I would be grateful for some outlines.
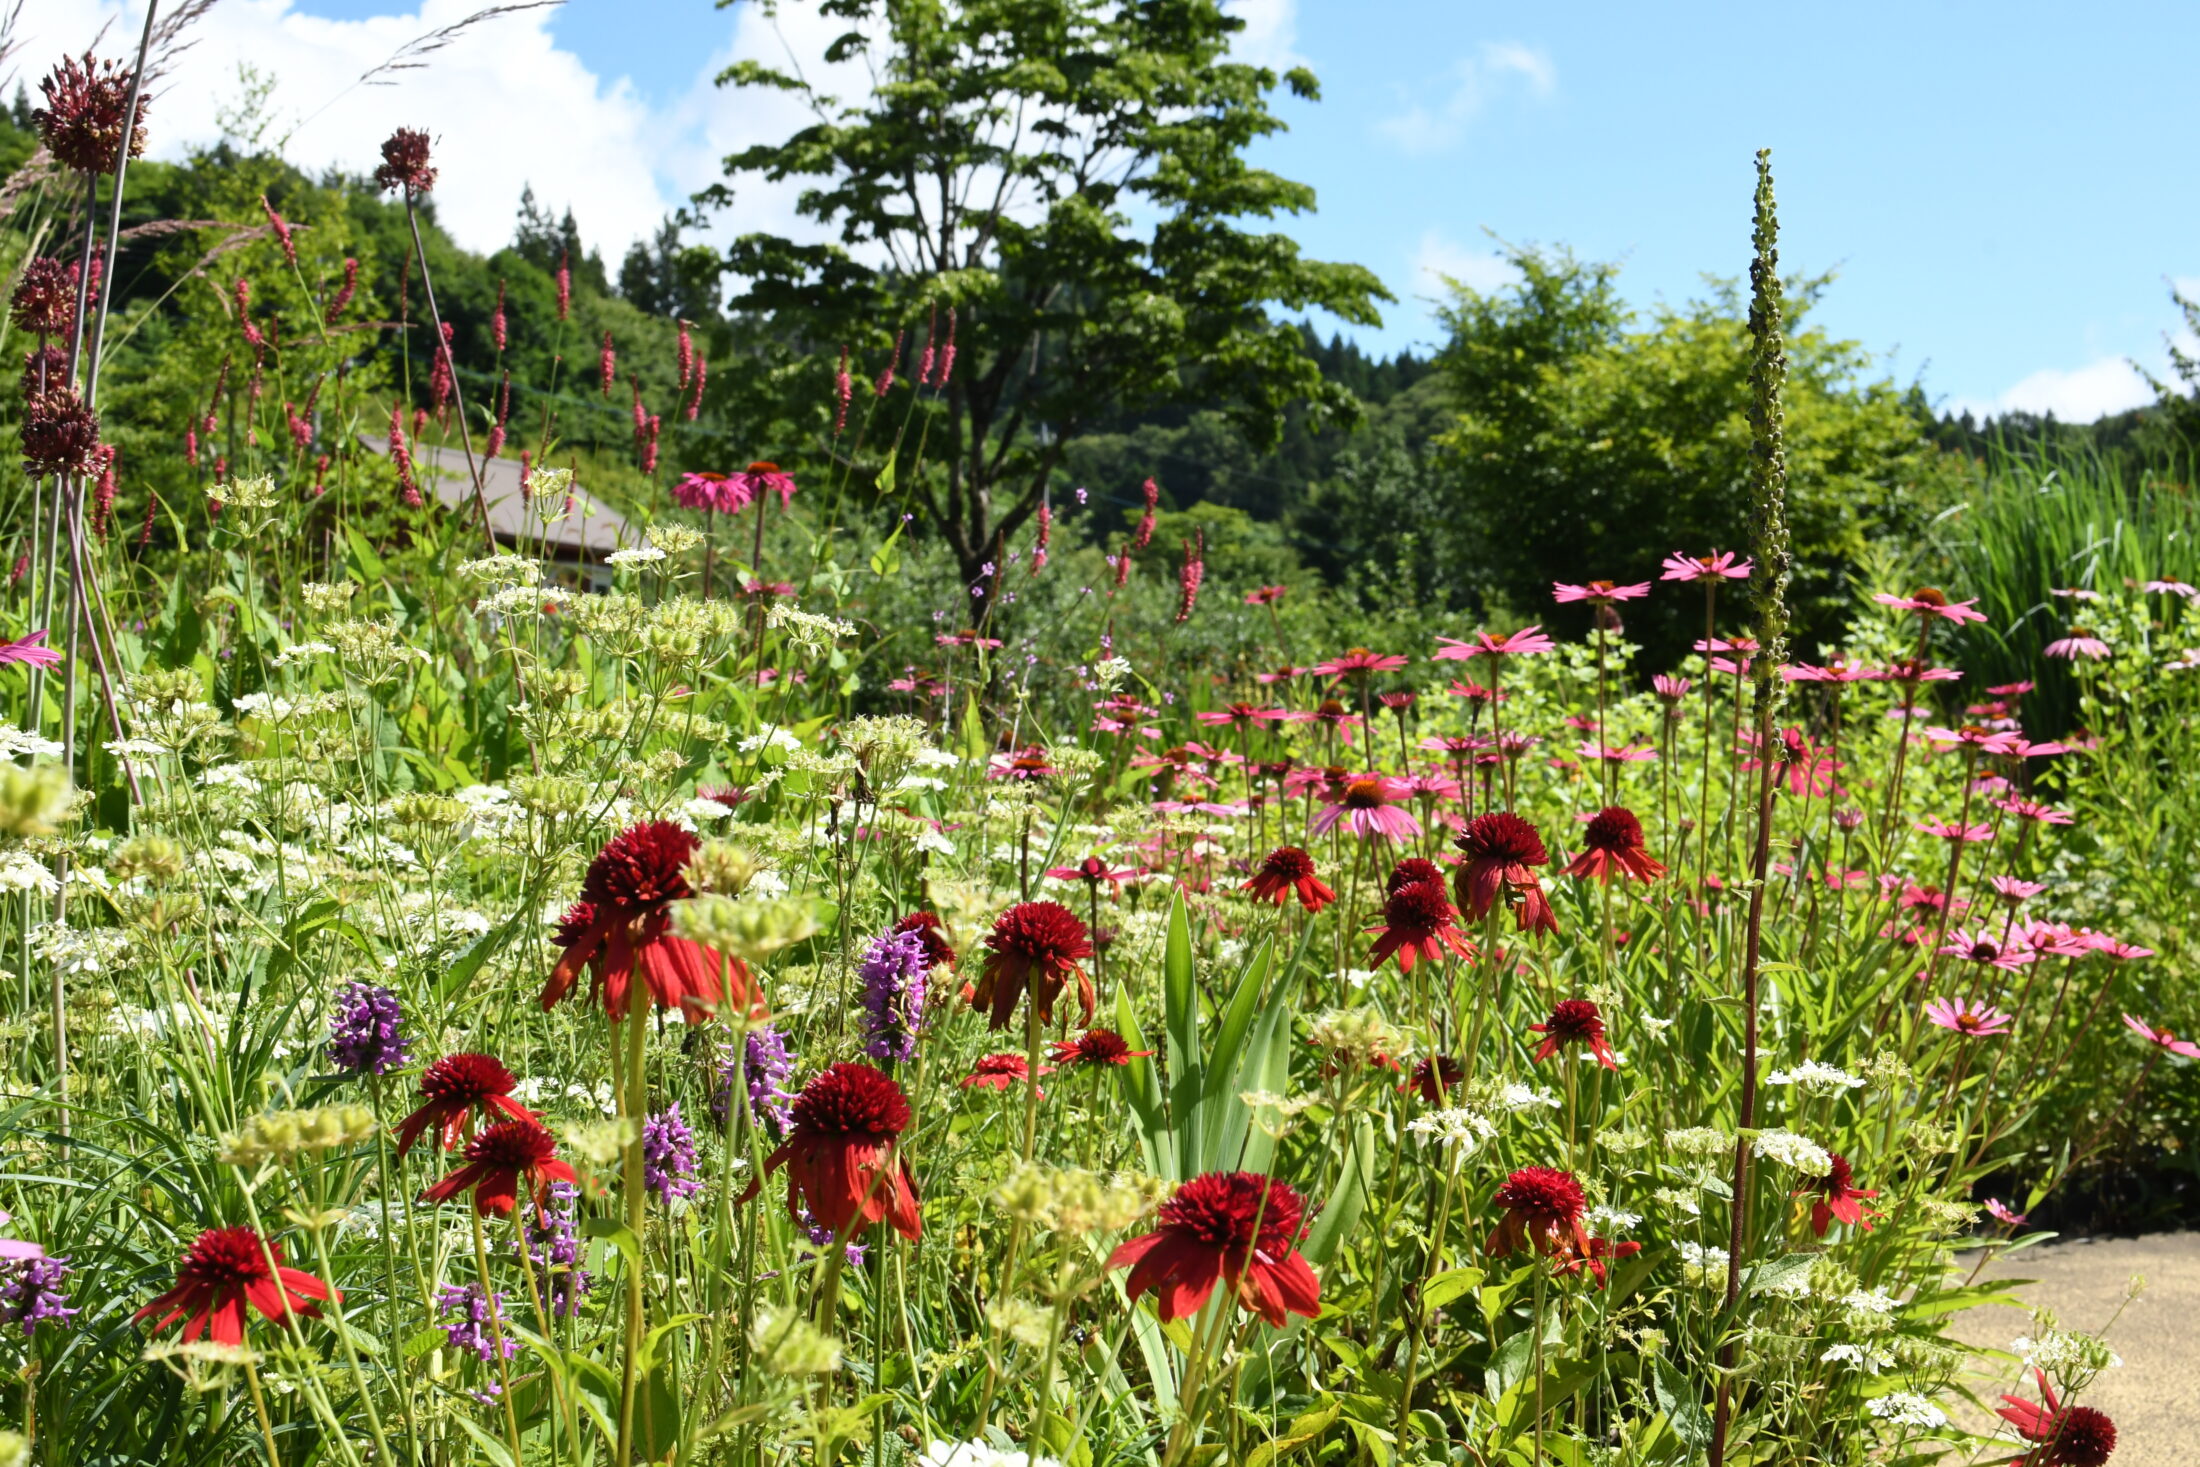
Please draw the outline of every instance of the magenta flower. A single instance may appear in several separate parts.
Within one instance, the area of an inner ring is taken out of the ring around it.
[[[2149,1042],[2172,1054],[2185,1058],[2200,1059],[2200,1045],[2191,1040],[2179,1038],[2167,1028],[2157,1030],[2126,1011],[2122,1017],[2128,1028]]]
[[[1886,668],[1872,671],[1869,675],[1870,680],[1905,683],[1945,682],[1959,680],[1963,675],[1961,670],[1928,666],[1913,660],[1904,660],[1893,664]]]
[[[1618,585],[1611,581],[1598,580],[1582,585],[1554,582],[1554,600],[1560,604],[1584,602],[1600,607],[1609,606],[1617,602],[1639,598],[1648,594],[1650,587],[1648,582],[1629,585]]]
[[[2011,753],[2020,736],[2011,732],[1993,730],[1973,725],[1967,725],[1961,728],[1928,727],[1924,732],[1924,737],[1937,744],[1953,747],[1968,747],[1982,754],[2005,755]]]
[[[1653,690],[1658,697],[1670,703],[1677,703],[1686,698],[1692,687],[1691,680],[1686,677],[1660,673],[1653,676]]]
[[[1718,552],[1708,557],[1690,556],[1678,553],[1668,555],[1663,561],[1664,572],[1660,579],[1665,581],[1688,582],[1711,578],[1746,579],[1752,574],[1753,566],[1750,561],[1738,558],[1734,552]]]
[[[2045,884],[2026,881],[2012,876],[1997,875],[1991,878],[1990,884],[2001,898],[2013,906],[2019,905],[2045,889]]]
[[[0,665],[19,663],[41,666],[55,665],[63,661],[63,654],[57,649],[40,645],[47,634],[47,629],[39,629],[11,642],[0,643]]]
[[[1443,644],[1434,655],[1435,660],[1466,660],[1479,656],[1501,656],[1538,654],[1553,650],[1555,644],[1540,632],[1540,625],[1530,625],[1500,639],[1486,631],[1478,631],[1472,641],[1442,637],[1436,639]]]
[[[1925,1016],[1930,1023],[1969,1037],[1994,1037],[2008,1032],[2014,1017],[1989,1005],[1967,1003],[1960,1005],[1952,999],[1940,998],[1932,1001],[1926,1008]]]
[[[1353,834],[1363,839],[1380,838],[1402,841],[1419,836],[1423,830],[1415,817],[1397,802],[1410,796],[1412,790],[1407,782],[1378,774],[1367,774],[1347,780],[1342,789],[1314,817],[1309,829],[1316,834],[1325,833],[1343,821]]]
[[[1783,680],[1793,683],[1802,682],[1845,683],[1872,679],[1875,675],[1871,670],[1850,662],[1843,658],[1836,657],[1823,666],[1798,663],[1782,667],[1781,674]]]
[[[1643,762],[1654,761],[1659,757],[1655,748],[1647,745],[1615,748],[1591,741],[1584,741],[1576,746],[1576,754],[1584,760],[1598,760],[1613,763]]]
[[[748,500],[760,501],[768,492],[780,495],[783,509],[787,507],[797,491],[794,479],[776,464],[768,461],[754,461],[743,472],[733,477],[741,482]]]
[[[1951,822],[1936,822],[1919,822],[1915,828],[1921,832],[1947,841],[1959,843],[1975,843],[1991,839],[1993,832],[1991,826],[1986,824],[1961,825]]]
[[[2103,660],[2112,654],[2108,644],[2081,628],[2073,627],[2067,636],[2050,643],[2042,649],[2045,656],[2066,660]]]
[[[2027,1215],[2016,1212],[1998,1199],[1987,1199],[1983,1205],[1988,1214],[1997,1221],[2012,1228],[2022,1226],[2027,1220]]]
[[[2038,955],[2026,947],[2021,936],[2006,944],[1982,928],[1976,935],[1960,928],[1948,933],[1944,945],[1938,950],[1941,954],[2010,971],[2032,964],[2038,960]]]
[[[2073,817],[2055,807],[2030,799],[2012,797],[1995,801],[1997,807],[2019,819],[2055,825],[2072,825]]]
[[[1879,592],[1873,598],[1878,604],[1915,613],[1923,619],[1940,618],[1959,625],[1965,622],[1984,622],[1987,618],[1975,609],[1977,598],[1961,602],[1951,602],[1945,593],[1933,588],[1921,588],[1908,598]]]
[[[744,475],[699,471],[685,474],[672,488],[673,499],[683,507],[710,513],[732,514],[746,507],[751,497]]]
[[[2141,590],[2147,593],[2173,594],[2189,598],[2200,597],[2200,589],[2188,583],[2171,579],[2158,579],[2145,582]]]
[[[1364,648],[1354,648],[1339,656],[1314,666],[1311,670],[1317,674],[1327,676],[1358,675],[1399,670],[1407,665],[1408,660],[1405,656],[1374,653]]]

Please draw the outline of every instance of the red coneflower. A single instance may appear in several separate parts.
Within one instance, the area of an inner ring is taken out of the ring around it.
[[[892,930],[896,933],[915,933],[924,949],[929,968],[945,967],[952,969],[957,965],[958,956],[953,946],[947,940],[941,918],[929,911],[918,911],[905,916],[895,923]]]
[[[1492,1200],[1505,1214],[1486,1242],[1486,1252],[1492,1257],[1505,1257],[1526,1248],[1548,1256],[1568,1258],[1589,1256],[1593,1250],[1582,1221],[1587,1202],[1581,1184],[1571,1172],[1547,1167],[1529,1167],[1514,1171],[1496,1191]]]
[[[248,1304],[269,1319],[278,1321],[290,1315],[316,1316],[316,1301],[342,1298],[328,1283],[308,1273],[282,1265],[281,1244],[263,1238],[250,1226],[205,1229],[185,1251],[174,1286],[133,1314],[133,1322],[167,1311],[152,1328],[160,1331],[180,1318],[187,1319],[183,1338],[187,1344],[209,1336],[218,1345],[239,1346],[243,1343]]]
[[[537,1120],[500,1122],[485,1129],[466,1145],[463,1164],[420,1194],[423,1202],[439,1204],[472,1188],[476,1214],[510,1215],[523,1184],[540,1210],[551,1181],[578,1185],[579,1179],[570,1165],[556,1158],[556,1140]]]
[[[788,1210],[799,1222],[802,1206],[837,1237],[849,1235],[858,1219],[867,1224],[886,1220],[907,1239],[916,1240],[922,1233],[914,1182],[896,1152],[896,1141],[913,1117],[900,1085],[878,1069],[858,1062],[839,1062],[827,1068],[807,1084],[791,1105],[791,1129],[785,1143],[767,1159],[766,1172],[789,1166]]]
[[[583,963],[591,967],[592,998],[601,997],[606,1014],[616,1021],[627,1016],[630,981],[638,969],[656,1007],[679,1008],[689,1024],[703,1022],[725,998],[759,1018],[764,1012],[760,991],[742,960],[712,951],[670,932],[670,904],[694,895],[682,870],[700,842],[693,834],[669,822],[659,821],[635,825],[609,842],[592,862],[584,878],[580,898],[559,926],[558,939],[564,950],[540,998],[546,1012],[570,993]],[[721,966],[731,992],[720,994]]]
[[[1073,1040],[1056,1041],[1052,1046],[1053,1057],[1062,1064],[1085,1067],[1124,1066],[1133,1058],[1151,1057],[1155,1051],[1132,1051],[1123,1037],[1111,1029],[1093,1028]]]
[[[1604,1023],[1597,1005],[1587,999],[1566,999],[1556,1005],[1545,1023],[1529,1026],[1529,1032],[1539,1033],[1545,1036],[1532,1057],[1537,1062],[1550,1058],[1566,1045],[1586,1044],[1599,1064],[1608,1069],[1619,1069],[1616,1056],[1608,1045]]]
[[[1317,913],[1337,900],[1336,893],[1318,878],[1314,859],[1302,848],[1281,847],[1268,854],[1259,870],[1240,888],[1253,894],[1255,900],[1272,902],[1280,906],[1295,894],[1302,907],[1310,913]]]
[[[1274,1327],[1282,1327],[1289,1312],[1311,1318],[1319,1313],[1319,1280],[1296,1246],[1302,1230],[1304,1204],[1291,1186],[1255,1172],[1210,1172],[1189,1180],[1160,1208],[1156,1231],[1123,1242],[1109,1258],[1108,1268],[1132,1267],[1124,1291],[1131,1302],[1153,1292],[1162,1323],[1197,1314],[1220,1282],[1228,1281],[1241,1305]]]
[[[1583,851],[1564,869],[1567,875],[1609,882],[1616,874],[1647,883],[1665,874],[1668,869],[1647,854],[1641,822],[1630,810],[1613,805],[1599,812],[1583,827]]]
[[[1394,895],[1404,887],[1426,881],[1442,881],[1444,877],[1442,870],[1434,862],[1418,857],[1410,857],[1397,861],[1385,881],[1385,895]]]
[[[1466,1077],[1466,1067],[1461,1060],[1446,1054],[1421,1059],[1414,1064],[1407,1080],[1398,1087],[1400,1092],[1415,1092],[1427,1104],[1440,1106],[1445,1104],[1451,1091],[1463,1083]]]
[[[1026,1082],[1031,1078],[1027,1056],[1013,1053],[997,1053],[981,1056],[976,1062],[971,1072],[959,1082],[961,1088],[988,1088],[1005,1092],[1013,1084]],[[1041,1065],[1040,1075],[1053,1072],[1053,1066]],[[1046,1093],[1041,1089],[1036,1092],[1042,1099]]]
[[[971,996],[972,1007],[990,1011],[990,1028],[1006,1028],[1026,987],[1030,987],[1041,1023],[1051,1022],[1054,1002],[1072,975],[1078,980],[1082,1023],[1090,1025],[1096,1001],[1093,983],[1078,963],[1094,953],[1085,924],[1068,908],[1049,900],[1014,905],[999,915],[984,943],[988,950],[980,979]]]
[[[1831,1168],[1826,1175],[1797,1190],[1793,1195],[1815,1197],[1811,1218],[1815,1236],[1823,1238],[1833,1221],[1837,1220],[1872,1231],[1872,1219],[1876,1212],[1863,1206],[1861,1200],[1879,1197],[1879,1191],[1856,1188],[1853,1184],[1853,1171],[1850,1162],[1839,1153],[1830,1153]]]
[[[2100,1467],[2109,1460],[2118,1439],[2115,1425],[2104,1413],[2089,1407],[2061,1404],[2044,1371],[2035,1366],[2035,1376],[2045,1406],[2005,1394],[1998,1415],[2015,1427],[2020,1437],[2036,1445],[2014,1461],[2030,1467]]]
[[[1556,918],[1543,894],[1536,868],[1548,863],[1548,852],[1535,826],[1511,811],[1494,811],[1474,818],[1454,841],[1467,858],[1454,877],[1460,906],[1475,920],[1483,919],[1501,898],[1515,905],[1518,930],[1558,933]]]
[[[1425,880],[1406,885],[1390,895],[1384,904],[1381,925],[1367,930],[1378,935],[1370,956],[1371,965],[1378,966],[1395,952],[1401,973],[1409,973],[1418,957],[1435,960],[1446,950],[1471,961],[1475,952],[1456,926],[1457,912],[1441,880]]]
[[[1572,1276],[1586,1271],[1594,1277],[1595,1287],[1602,1289],[1608,1284],[1608,1264],[1636,1256],[1643,1250],[1640,1242],[1626,1241],[1614,1242],[1599,1236],[1588,1237],[1586,1250],[1554,1261],[1553,1274],[1559,1276]]]
[[[425,1102],[396,1126],[398,1156],[402,1159],[421,1135],[433,1129],[445,1150],[456,1147],[477,1107],[483,1115],[530,1122],[537,1120],[535,1113],[509,1098],[517,1079],[501,1061],[485,1053],[465,1052],[445,1056],[428,1065],[420,1078],[420,1093]]]

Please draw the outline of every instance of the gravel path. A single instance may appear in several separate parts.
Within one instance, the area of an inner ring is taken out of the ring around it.
[[[2112,1467],[2183,1467],[2200,1461],[2200,1233],[2185,1232],[2140,1238],[2046,1244],[1997,1260],[1981,1277],[2036,1280],[2018,1292],[2032,1305],[2052,1310],[2064,1327],[2097,1332],[2116,1313],[2137,1274],[2146,1280],[2142,1292],[2124,1309],[2107,1338],[2125,1364],[2104,1374],[2083,1399],[2115,1421],[2120,1436]],[[1953,1321],[1953,1332],[1967,1343],[2004,1349],[2033,1327],[2026,1313],[2001,1305],[1965,1311]],[[1988,1400],[2011,1387],[2007,1376],[1980,1382],[1979,1393]]]

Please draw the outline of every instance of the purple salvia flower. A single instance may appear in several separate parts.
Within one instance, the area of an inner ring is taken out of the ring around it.
[[[63,1285],[71,1270],[66,1257],[37,1257],[23,1259],[6,1265],[0,1273],[0,1320],[19,1324],[25,1336],[32,1334],[39,1322],[50,1319],[58,1321],[73,1317],[78,1311],[67,1306]]]
[[[551,1313],[561,1319],[578,1313],[581,1299],[591,1288],[592,1276],[578,1265],[583,1255],[575,1209],[580,1190],[568,1182],[554,1182],[549,1189],[550,1206],[525,1217],[524,1234],[529,1256],[540,1283],[549,1295]]]
[[[769,1024],[750,1029],[746,1034],[742,1073],[749,1094],[751,1118],[761,1125],[767,1125],[774,1137],[784,1137],[791,1127],[791,1107],[795,1094],[782,1088],[795,1069],[783,1035]],[[727,1124],[728,1094],[735,1072],[734,1054],[729,1046],[720,1060],[721,1083],[712,1097],[711,1110],[715,1122],[721,1129]]]
[[[915,1059],[926,997],[927,957],[920,935],[913,932],[888,932],[873,941],[860,967],[868,1040],[865,1052],[874,1058],[904,1061]]]
[[[832,1230],[820,1223],[804,1205],[800,1211],[798,1222],[812,1243],[822,1249],[830,1245],[835,1236]],[[851,1267],[861,1267],[865,1257],[865,1245],[851,1241],[844,1245],[846,1264]]]
[[[338,995],[327,1051],[330,1061],[353,1076],[382,1075],[409,1062],[409,1039],[402,1032],[402,1012],[399,1000],[392,991],[362,982],[349,983]]]
[[[485,1363],[495,1358],[497,1343],[501,1340],[503,1358],[510,1359],[517,1353],[518,1344],[503,1327],[506,1319],[503,1292],[486,1297],[478,1282],[460,1286],[444,1285],[438,1293],[437,1314],[445,1333],[448,1346],[455,1351],[469,1351]],[[492,1318],[496,1327],[492,1333]]]
[[[665,1110],[646,1117],[642,1137],[645,1188],[662,1203],[691,1196],[702,1189],[703,1181],[696,1173],[697,1159],[693,1133],[680,1114],[679,1106],[676,1101]]]

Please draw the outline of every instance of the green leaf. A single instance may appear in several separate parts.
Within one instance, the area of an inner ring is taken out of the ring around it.
[[[1692,1385],[1661,1355],[1651,1359],[1654,1392],[1660,1408],[1680,1440],[1694,1452],[1708,1449],[1712,1436],[1712,1422],[1702,1406]]]
[[[1373,1193],[1376,1140],[1372,1120],[1363,1114],[1356,1121],[1344,1164],[1328,1198],[1299,1250],[1318,1266],[1332,1262],[1345,1237],[1357,1223]]]
[[[1170,1131],[1166,1099],[1162,1087],[1159,1068],[1152,1057],[1133,1058],[1115,1071],[1118,1088],[1135,1117],[1145,1162],[1151,1174],[1163,1178],[1176,1176],[1174,1139]],[[1115,997],[1117,1029],[1134,1052],[1151,1049],[1136,1017],[1127,985],[1117,985]]]
[[[1806,1277],[1818,1256],[1813,1254],[1790,1253],[1778,1259],[1746,1268],[1742,1275],[1742,1286],[1744,1294],[1754,1297],[1781,1289],[1800,1277]]]
[[[1204,1047],[1200,1041],[1200,1007],[1184,897],[1180,889],[1173,894],[1164,947],[1164,1018],[1168,1052],[1171,1128],[1177,1143],[1177,1181],[1187,1180],[1205,1170],[1200,1154]]]
[[[344,526],[350,562],[358,580],[371,585],[383,581],[388,575],[387,566],[356,527],[348,523]]]
[[[902,561],[897,545],[906,526],[906,522],[897,525],[891,534],[869,557],[869,567],[874,574],[882,578],[888,578],[898,574]]]
[[[620,1220],[608,1218],[587,1218],[582,1220],[582,1232],[584,1236],[608,1240],[626,1259],[629,1267],[639,1267],[640,1247],[634,1233]]]
[[[449,1418],[473,1438],[490,1460],[501,1467],[514,1467],[511,1455],[505,1443],[462,1415],[454,1413]]]
[[[1334,1395],[1325,1395],[1313,1407],[1294,1418],[1282,1434],[1255,1447],[1245,1460],[1245,1467],[1268,1467],[1280,1456],[1317,1441],[1341,1416],[1342,1404]]]
[[[1455,1299],[1479,1287],[1485,1275],[1482,1269],[1471,1267],[1459,1267],[1445,1270],[1433,1276],[1421,1287],[1420,1300],[1423,1307],[1429,1310],[1440,1309]]]

